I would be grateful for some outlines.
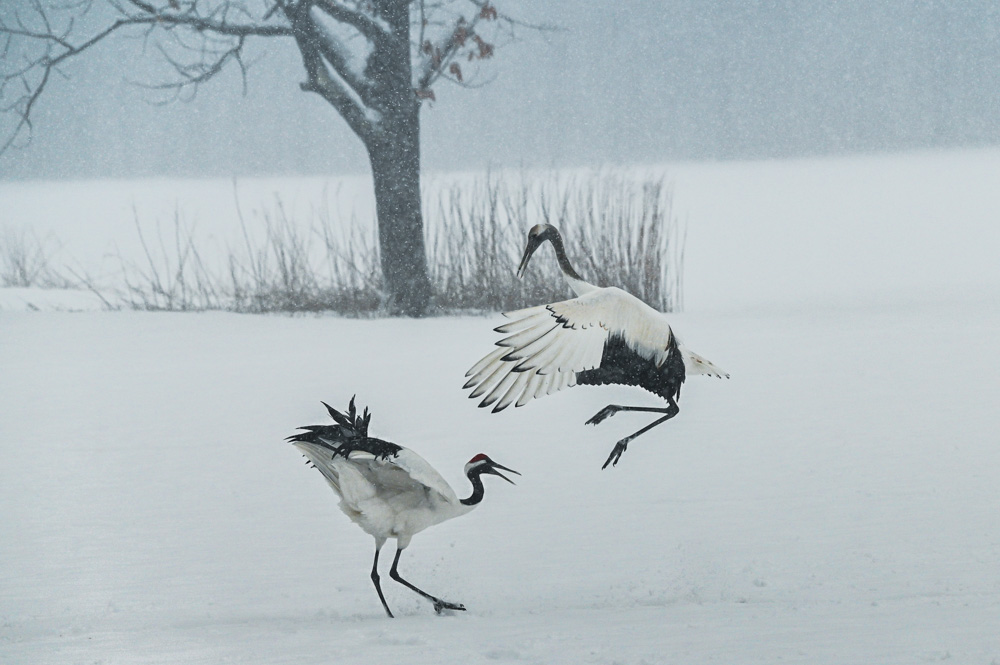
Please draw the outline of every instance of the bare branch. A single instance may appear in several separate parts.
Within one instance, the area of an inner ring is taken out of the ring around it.
[[[515,25],[546,31],[550,26],[531,25],[499,12],[489,0],[261,0],[253,13],[247,0],[104,0],[116,13],[115,20],[81,42],[75,37],[73,18],[57,22],[58,11],[87,12],[94,0],[25,0],[33,24],[26,23],[19,12],[6,13],[7,23],[0,17],[0,110],[14,114],[16,126],[0,147],[1,154],[24,136],[31,141],[32,111],[55,73],[63,76],[62,65],[113,35],[124,32],[142,38],[144,51],[155,35],[166,35],[170,41],[152,43],[175,74],[177,80],[141,85],[149,90],[174,91],[176,100],[229,67],[238,66],[246,92],[246,43],[250,37],[293,37],[302,56],[307,79],[301,88],[320,95],[342,115],[354,131],[366,141],[383,127],[382,119],[390,117],[394,109],[413,101],[402,97],[415,93],[416,101],[433,98],[432,84],[442,79],[473,88],[480,81],[470,64],[493,56],[495,36],[504,32],[512,40]],[[359,63],[335,26],[336,22],[355,31],[372,46],[365,63]],[[397,57],[410,35],[418,38],[411,52],[410,71],[406,71],[406,59]],[[17,53],[26,42],[36,51],[27,58]]]
[[[246,66],[242,58],[242,52],[246,38],[240,36],[234,45],[211,59],[207,57],[207,53],[203,50],[201,59],[193,63],[182,63],[175,59],[160,46],[159,49],[164,58],[181,78],[179,81],[152,85],[148,84],[135,83],[141,87],[154,90],[176,89],[191,86],[196,87],[218,74],[230,60],[234,61],[240,66],[244,95],[247,89],[246,72]]]
[[[510,15],[500,11],[488,0],[467,0],[471,3],[479,8],[481,14],[484,9],[488,8],[494,10],[493,19],[511,26],[516,26],[539,32],[553,32],[563,30],[555,24],[541,23],[531,23],[520,20]]]
[[[342,78],[332,76],[324,60],[323,41],[310,14],[311,5],[305,1],[295,6],[286,7],[285,13],[292,24],[295,36],[307,74],[307,80],[300,85],[302,90],[316,93],[334,107],[358,136],[366,140],[374,135],[378,128],[375,113],[367,107],[357,93],[353,94],[350,88]]]
[[[0,33],[7,35],[10,37],[17,36],[45,41],[51,41],[63,47],[68,50],[73,50],[75,47],[60,36],[54,34],[17,29],[7,28],[0,23]]]
[[[263,19],[265,21],[269,20],[271,17],[284,7],[284,3],[280,0],[276,0],[269,10],[264,14]]]
[[[41,54],[28,59],[24,66],[3,74],[0,78],[0,95],[10,90],[11,83],[25,88],[3,111],[16,113],[18,119],[8,137],[0,146],[0,154],[10,148],[26,130],[30,141],[32,125],[31,114],[37,102],[45,90],[53,72],[61,73],[59,66],[125,29],[143,27],[147,37],[156,29],[168,31],[182,27],[202,36],[205,41],[213,34],[228,41],[225,47],[209,49],[204,40],[200,49],[190,49],[200,53],[201,61],[194,64],[183,64],[164,53],[168,62],[181,77],[179,81],[150,87],[156,89],[196,86],[219,73],[229,62],[235,62],[240,70],[246,90],[246,65],[241,54],[247,37],[279,37],[292,36],[292,28],[288,25],[254,22],[246,8],[225,2],[217,6],[207,15],[199,14],[196,2],[188,0],[182,9],[179,0],[171,0],[169,7],[157,7],[145,0],[124,0],[125,4],[112,0],[108,3],[120,14],[117,19],[87,39],[77,44],[71,40],[74,24],[72,17],[62,32],[56,30],[40,0],[32,0],[32,8],[42,29],[30,29],[16,12],[13,26],[0,20],[0,45],[6,60],[11,47],[11,40],[17,38],[42,45]],[[91,0],[70,0],[56,9],[90,10]],[[174,35],[175,41],[184,47],[182,37]],[[30,81],[29,76],[36,71],[38,80]],[[277,5],[284,6],[286,0],[277,0]],[[238,23],[229,19],[231,15],[239,18]]]
[[[393,39],[393,34],[389,26],[366,13],[346,6],[337,0],[315,0],[315,6],[337,21],[353,26],[367,38],[373,42],[385,41]]]
[[[462,12],[452,12],[449,18],[444,9],[445,3],[432,3],[420,0],[419,9],[420,19],[420,37],[416,45],[417,54],[422,62],[415,69],[414,87],[419,97],[430,98],[429,89],[437,80],[444,79],[464,87],[479,87],[479,83],[473,83],[468,73],[463,70],[459,60],[470,62],[488,59],[493,56],[497,45],[494,40],[499,34],[506,34],[508,43],[515,40],[514,27],[522,27],[540,31],[556,30],[554,26],[524,22],[499,11],[490,0],[464,0],[472,18],[468,20]],[[444,32],[435,44],[423,36],[429,26]],[[493,26],[488,31],[484,29],[486,23]]]
[[[419,0],[419,36],[417,41],[418,49],[425,43],[425,32],[428,22],[426,15],[426,4],[425,0]]]
[[[44,55],[31,62],[27,70],[4,76],[4,84],[14,77],[24,83],[25,94],[16,100],[6,111],[15,110],[20,117],[9,138],[0,147],[0,153],[4,152],[13,144],[24,129],[31,131],[31,112],[45,88],[53,71],[57,71],[57,67],[66,60],[80,54],[126,26],[146,24],[156,19],[149,17],[137,17],[126,19],[120,19],[78,46],[73,46],[66,41],[64,37],[58,37],[53,33],[43,12],[43,20],[49,32],[48,37],[38,37],[29,31],[11,29],[0,22],[0,33],[15,34],[31,38],[38,38],[49,43]],[[37,67],[42,71],[41,78],[33,88],[27,80],[27,72]],[[53,44],[63,47],[63,53],[52,56]]]
[[[311,27],[311,34],[308,38],[314,46],[341,79],[352,88],[355,94],[367,105],[371,103],[372,82],[350,66],[348,51],[337,36],[333,34],[320,22],[310,17]]]
[[[200,32],[208,32],[235,37],[258,36],[262,37],[293,36],[289,26],[258,23],[232,23],[227,20],[225,15],[232,7],[228,2],[215,9],[209,16],[202,16],[196,13],[196,5],[192,3],[189,9],[180,13],[174,13],[167,10],[162,10],[143,0],[128,0],[128,2],[144,12],[163,27],[185,26]],[[243,8],[239,8],[241,13],[249,17],[249,13]],[[221,13],[223,18],[216,18]]]
[[[458,52],[475,33],[475,28],[481,17],[477,14],[469,24],[461,15],[455,22],[452,30],[436,45],[425,42],[420,45],[420,50],[425,56],[421,74],[418,79],[415,86],[417,90],[426,90],[449,68]]]

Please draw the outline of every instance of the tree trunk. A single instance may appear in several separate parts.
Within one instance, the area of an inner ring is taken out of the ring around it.
[[[410,24],[410,0],[375,0],[376,14],[392,27],[393,39],[377,40],[367,62],[365,74],[374,84],[372,106],[380,116],[373,129],[363,136],[372,168],[378,221],[381,265],[389,298],[388,309],[393,315],[424,316],[430,304],[431,292],[424,244],[420,183],[420,103],[413,91],[411,79]]]
[[[379,232],[379,241],[381,265],[389,298],[388,308],[391,313],[407,316],[423,316],[430,306],[431,290],[426,259],[421,203],[420,176],[419,105],[413,102],[392,118],[384,118],[381,133],[365,142],[372,167]]]

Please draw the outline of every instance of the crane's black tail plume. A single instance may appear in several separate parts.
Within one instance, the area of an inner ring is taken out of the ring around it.
[[[355,406],[355,396],[352,396],[348,408],[348,413],[345,415],[324,402],[321,402],[327,409],[334,421],[353,436],[366,437],[371,417],[367,407],[362,415],[358,416]]]
[[[303,430],[286,438],[287,441],[313,443],[332,452],[331,459],[339,454],[346,457],[351,451],[363,451],[384,459],[390,455],[397,456],[401,447],[393,443],[367,436],[371,417],[367,406],[362,414],[358,414],[355,405],[355,397],[351,398],[346,414],[335,409],[325,402],[321,402],[326,408],[336,424],[302,426],[297,429]]]

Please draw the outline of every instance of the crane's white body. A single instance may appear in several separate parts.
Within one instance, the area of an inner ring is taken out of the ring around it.
[[[511,405],[522,406],[533,399],[576,385],[576,373],[600,367],[606,343],[613,337],[618,337],[642,358],[659,367],[667,360],[671,339],[674,335],[665,315],[628,293],[616,287],[599,288],[583,281],[566,277],[567,284],[583,294],[570,300],[504,313],[512,321],[497,328],[497,332],[511,334],[497,342],[498,348],[469,369],[467,386],[477,385],[470,398],[486,394],[482,406],[495,403],[494,412]],[[720,377],[729,376],[712,363],[676,342],[687,374],[704,374]]]
[[[465,474],[472,486],[472,494],[461,501],[450,486],[431,465],[411,450],[387,441],[368,436],[370,416],[367,408],[358,415],[353,396],[345,414],[324,403],[335,424],[300,426],[299,431],[286,439],[294,444],[322,474],[340,499],[339,507],[347,516],[375,539],[376,545],[370,576],[386,614],[393,617],[383,592],[378,571],[379,552],[388,539],[396,538],[397,548],[390,571],[390,577],[433,603],[435,611],[464,610],[464,606],[431,595],[402,578],[397,569],[401,554],[415,534],[431,526],[471,511],[484,497],[483,474],[496,475],[513,484],[501,471],[517,472],[497,463],[484,454],[475,455],[465,466]]]
[[[376,539],[379,548],[388,539],[395,537],[399,550],[407,547],[413,535],[429,527],[471,511],[476,506],[461,503],[453,489],[429,463],[410,449],[401,448],[396,455],[390,455],[385,459],[363,451],[351,451],[346,458],[342,455],[332,456],[330,449],[311,442],[293,441],[295,445],[321,473],[340,498],[339,507],[348,517]]]

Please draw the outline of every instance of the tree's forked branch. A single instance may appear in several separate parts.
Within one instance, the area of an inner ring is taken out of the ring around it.
[[[367,38],[374,43],[389,41],[394,38],[393,32],[387,23],[378,19],[374,12],[367,12],[349,7],[339,0],[312,0],[315,7],[339,22],[351,25]]]

